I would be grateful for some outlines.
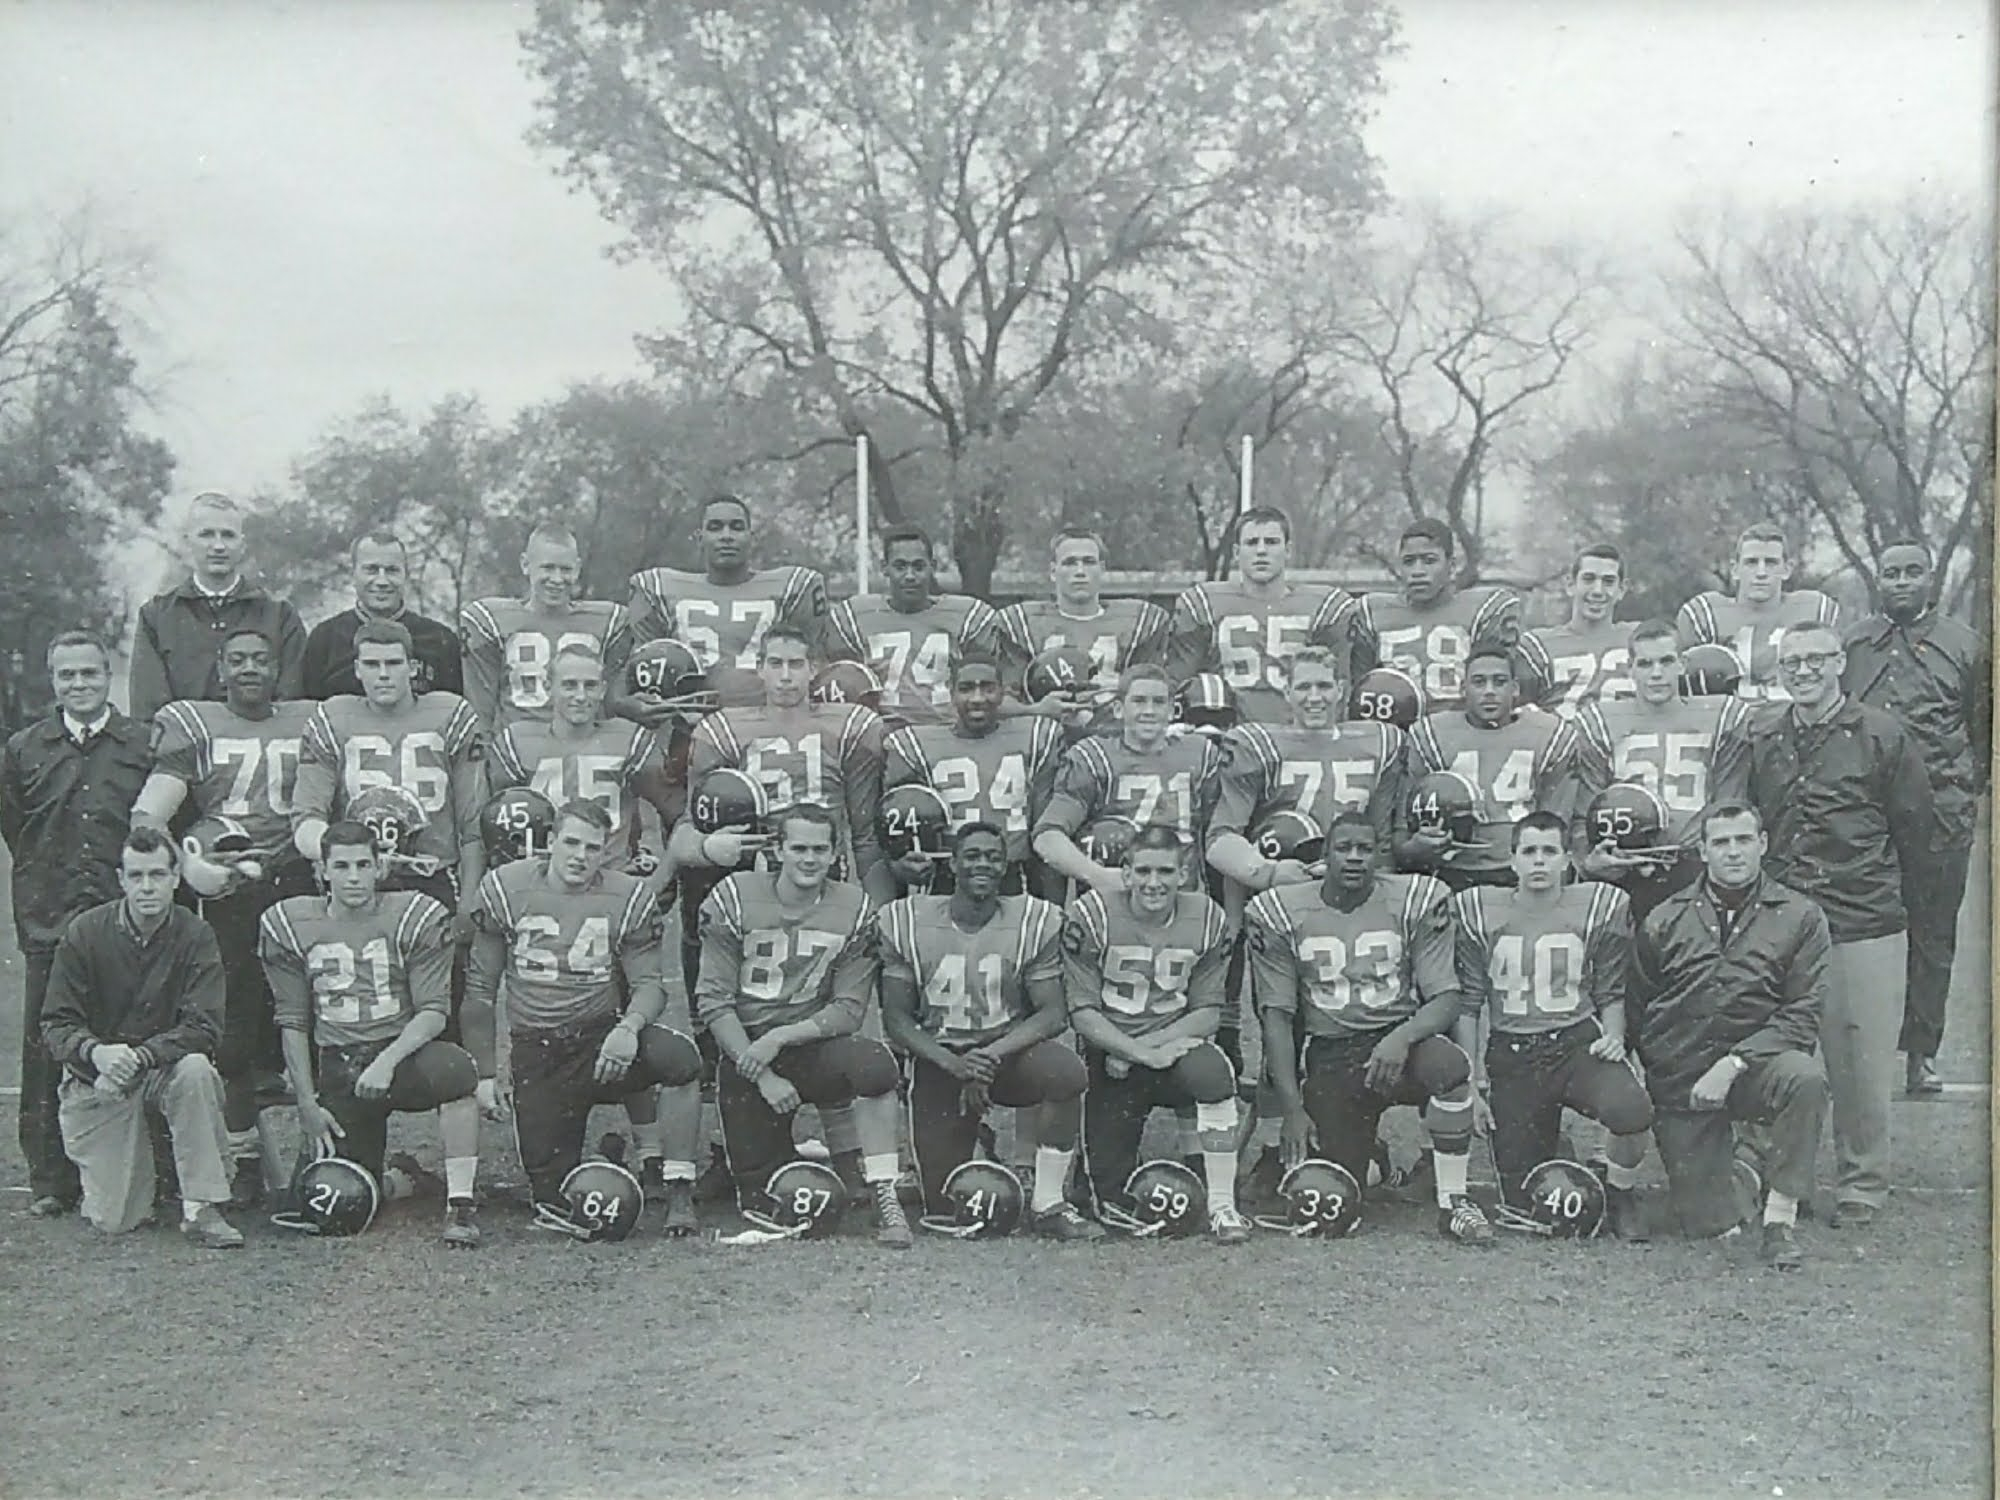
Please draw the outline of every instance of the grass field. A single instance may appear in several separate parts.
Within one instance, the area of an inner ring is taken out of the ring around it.
[[[434,1204],[396,1204],[362,1240],[318,1243],[252,1223],[246,1252],[203,1254],[165,1230],[108,1241],[71,1218],[49,1225],[27,1219],[11,1099],[0,1109],[1,1495],[704,1495],[709,1496],[1907,1495],[1991,1494],[1987,1107],[1983,1093],[1896,1107],[1899,1190],[1887,1223],[1860,1239],[1806,1224],[1807,1269],[1787,1276],[1763,1270],[1751,1244],[1505,1244],[1484,1254],[1444,1245],[1421,1206],[1373,1206],[1358,1236],[1330,1246],[1268,1237],[1231,1252],[1206,1244],[922,1243],[901,1256],[855,1241],[751,1248],[641,1238],[613,1248],[575,1245],[528,1231],[520,1206],[491,1204],[484,1248],[458,1255],[437,1244]],[[1954,1080],[1985,1080],[1988,1039],[1984,882],[1971,894],[1946,1066]],[[22,969],[13,951],[0,952],[0,1062],[13,1080]],[[488,1183],[520,1176],[504,1151],[488,1157]],[[435,1165],[428,1126],[398,1136]]]

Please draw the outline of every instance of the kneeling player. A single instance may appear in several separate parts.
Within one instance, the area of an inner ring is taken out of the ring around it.
[[[1236,1070],[1214,1039],[1222,1017],[1227,950],[1223,910],[1205,894],[1181,889],[1189,854],[1173,828],[1150,824],[1133,839],[1122,866],[1123,891],[1113,894],[1088,890],[1067,908],[1063,935],[1065,995],[1073,1026],[1085,1045],[1090,1084],[1084,1106],[1084,1163],[1099,1218],[1130,1216],[1124,1187],[1136,1167],[1144,1126],[1153,1108],[1193,1109],[1203,1157],[1211,1232],[1224,1244],[1248,1239],[1249,1223],[1235,1207],[1237,1092]]]
[[[1449,896],[1441,882],[1427,875],[1378,875],[1376,827],[1365,814],[1350,810],[1336,815],[1327,834],[1325,879],[1318,885],[1277,887],[1256,896],[1246,908],[1245,926],[1254,996],[1263,1029],[1268,1073],[1284,1113],[1280,1150],[1288,1166],[1318,1151],[1364,1183],[1381,1113],[1394,1104],[1422,1105],[1433,1142],[1440,1234],[1459,1243],[1490,1245],[1494,1234],[1483,1213],[1466,1193],[1473,1114],[1470,1059],[1447,1035],[1461,1014]]]
[[[1103,1230],[1080,1216],[1064,1197],[1088,1075],[1077,1053],[1055,1040],[1066,1027],[1059,946],[1063,916],[1053,904],[1025,895],[999,895],[1009,867],[1004,831],[992,823],[977,820],[957,830],[952,848],[953,894],[909,896],[886,905],[878,917],[884,1031],[890,1041],[912,1054],[909,1109],[911,1141],[930,1213],[946,1213],[945,1181],[955,1168],[971,1158],[988,1104],[1034,1111],[1037,1134],[1030,1222],[1036,1233],[1060,1240],[1096,1240]]]
[[[478,1152],[477,1068],[465,1050],[440,1040],[448,1018],[453,951],[449,917],[440,903],[418,892],[379,892],[383,863],[370,830],[357,822],[337,821],[320,836],[321,869],[329,895],[289,897],[268,909],[260,920],[260,954],[274,999],[284,1056],[304,1139],[310,1148],[350,1159],[376,1176],[390,1198],[413,1186],[403,1172],[383,1178],[388,1114],[438,1110],[444,1148],[448,1199],[443,1237],[448,1246],[469,1247],[479,1242],[473,1198]]]
[[[914,1239],[896,1194],[898,1069],[884,1043],[857,1035],[877,980],[873,905],[857,886],[829,881],[837,831],[833,814],[816,804],[800,804],[777,816],[779,870],[729,874],[702,903],[697,1016],[712,1031],[721,1054],[716,1085],[726,1152],[741,1206],[764,1208],[765,1187],[773,1171],[791,1158],[791,1115],[804,1102],[823,1110],[851,1106],[862,1155],[861,1172],[875,1199],[881,1244],[905,1249]]]
[[[1520,1209],[1524,1178],[1536,1165],[1557,1156],[1562,1109],[1566,1106],[1600,1122],[1617,1138],[1643,1135],[1652,1126],[1652,1105],[1625,1056],[1625,994],[1633,937],[1629,900],[1613,886],[1593,881],[1564,886],[1566,829],[1558,816],[1537,811],[1515,826],[1512,835],[1515,890],[1472,887],[1455,896],[1459,980],[1469,1006],[1462,1036],[1470,1039],[1481,1007],[1490,1022],[1485,1064],[1491,1081],[1492,1149],[1505,1203]],[[1638,1230],[1634,1167],[1617,1165],[1635,1153],[1614,1150],[1609,1192],[1613,1233],[1630,1238]]]
[[[548,856],[515,861],[485,874],[472,907],[475,932],[461,1027],[481,1069],[480,1101],[490,1119],[502,1113],[496,1069],[497,1032],[503,1016],[510,1042],[512,1107],[522,1162],[537,1204],[558,1205],[563,1179],[581,1162],[589,1111],[599,1103],[624,1102],[638,1142],[641,1182],[666,1188],[666,1233],[677,1238],[695,1232],[692,1160],[666,1162],[657,1086],[697,1093],[701,1059],[688,1032],[658,1023],[668,1001],[662,954],[662,920],[653,889],[640,877],[603,868],[613,829],[611,814],[599,802],[578,800],[561,807]]]

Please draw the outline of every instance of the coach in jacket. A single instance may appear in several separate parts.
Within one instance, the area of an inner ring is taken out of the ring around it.
[[[48,649],[47,664],[58,707],[54,713],[17,731],[0,751],[0,833],[12,857],[12,902],[18,940],[26,961],[26,988],[21,1056],[19,1140],[29,1171],[32,1215],[51,1218],[75,1208],[81,1191],[76,1170],[63,1151],[58,1128],[58,1068],[43,1045],[41,1025],[53,954],[71,917],[116,895],[119,852],[129,826],[129,814],[150,769],[150,731],[109,706],[109,656],[101,641],[84,631],[59,634]]]
[[[1824,909],[1834,945],[1819,1038],[1830,1090],[1838,1201],[1830,1224],[1855,1230],[1869,1226],[1887,1195],[1890,1160],[1890,1110],[1907,959],[1908,908],[1921,897],[1922,864],[1933,856],[1935,818],[1929,779],[1913,737],[1895,716],[1845,696],[1840,685],[1846,659],[1833,627],[1809,624],[1786,631],[1778,647],[1778,673],[1791,699],[1755,710],[1742,730],[1716,745],[1713,783],[1718,799],[1747,801],[1761,813],[1769,833],[1769,871]]]
[[[302,696],[319,702],[338,695],[361,696],[363,691],[356,672],[355,634],[364,623],[377,618],[403,623],[412,636],[412,691],[418,695],[433,690],[463,694],[462,645],[452,626],[423,616],[406,606],[407,552],[402,540],[387,532],[370,532],[355,540],[349,554],[356,606],[314,625],[308,637],[304,658]]]
[[[1843,689],[1858,701],[1896,714],[1914,739],[1929,774],[1937,822],[1936,842],[1909,881],[1907,987],[1898,1046],[1906,1055],[1905,1088],[1911,1095],[1935,1095],[1943,1088],[1933,1063],[1941,1042],[1956,943],[1958,914],[1964,898],[1977,816],[1976,799],[1987,782],[1991,739],[1991,662],[1981,637],[1960,621],[1941,615],[1934,606],[1933,560],[1927,544],[1902,541],[1882,550],[1878,580],[1880,611],[1853,624],[1846,633]]]
[[[1762,872],[1768,843],[1760,814],[1746,804],[1721,802],[1705,813],[1699,846],[1704,878],[1660,903],[1641,924],[1635,946],[1631,1003],[1637,1010],[1636,1032],[1656,1113],[1654,1128],[1678,1216],[1690,1235],[1709,1236],[1731,1228],[1749,1205],[1732,1202],[1732,1121],[1755,1121],[1770,1126],[1765,1154],[1764,1259],[1783,1269],[1800,1263],[1792,1232],[1799,1202],[1809,1196],[1827,1096],[1826,1076],[1813,1052],[1827,993],[1831,943],[1826,917],[1813,902]]]
[[[184,539],[194,561],[194,573],[179,585],[148,600],[140,609],[130,668],[128,706],[133,717],[147,723],[164,703],[179,700],[220,700],[219,647],[225,636],[238,629],[257,629],[274,642],[277,651],[275,698],[299,698],[307,634],[294,606],[248,584],[241,574],[245,545],[242,509],[228,496],[208,491],[192,501]]]

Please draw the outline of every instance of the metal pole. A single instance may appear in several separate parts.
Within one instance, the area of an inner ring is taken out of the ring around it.
[[[1238,511],[1239,516],[1250,508],[1252,503],[1254,452],[1253,438],[1246,434],[1241,438],[1241,454]]]
[[[870,534],[868,440],[864,434],[856,437],[856,537],[855,542],[856,594],[867,594],[869,585],[869,556]]]

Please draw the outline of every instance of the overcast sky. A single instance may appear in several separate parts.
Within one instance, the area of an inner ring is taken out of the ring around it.
[[[476,390],[500,416],[577,378],[636,372],[630,335],[663,322],[673,303],[657,273],[604,260],[609,230],[523,141],[533,102],[515,36],[530,7],[493,0],[350,0],[346,3],[64,3],[0,0],[0,217],[19,235],[88,201],[101,225],[149,245],[154,294],[147,358],[167,397],[155,424],[180,455],[180,492],[274,482],[315,435],[378,390],[419,405],[452,390]],[[1892,195],[1926,184],[1969,195],[1985,192],[1993,127],[1986,6],[1964,0],[1412,0],[1403,5],[1405,47],[1371,136],[1392,193],[1513,211],[1538,228],[1644,247],[1687,205]]]

